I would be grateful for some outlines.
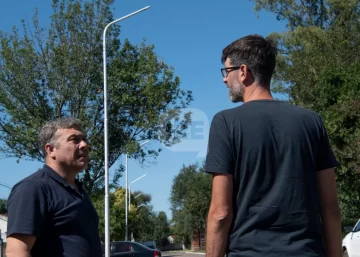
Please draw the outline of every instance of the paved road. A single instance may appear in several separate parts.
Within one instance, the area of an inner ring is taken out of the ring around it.
[[[162,257],[202,257],[206,254],[202,253],[198,253],[184,252],[168,252],[164,251],[166,252],[162,252]]]

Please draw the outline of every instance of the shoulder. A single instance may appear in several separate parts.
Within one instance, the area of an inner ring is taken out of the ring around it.
[[[40,169],[31,175],[23,179],[14,185],[10,194],[9,199],[15,195],[21,194],[22,195],[32,194],[37,193],[44,193],[49,186],[48,180],[45,169]]]
[[[311,110],[301,106],[293,104],[287,102],[283,102],[285,109],[295,113],[311,116],[317,116],[319,115],[315,112]]]
[[[16,185],[20,185],[26,183],[42,185],[42,184],[46,184],[46,183],[48,180],[48,176],[46,170],[47,169],[41,168],[32,174],[27,177],[26,177],[17,183]]]
[[[301,106],[285,101],[280,101],[276,100],[274,101],[269,101],[267,106],[266,107],[267,111],[270,112],[275,116],[279,117],[283,117],[289,119],[293,122],[295,121],[308,124],[312,123],[314,125],[318,125],[322,123],[321,118],[319,114],[311,110]]]
[[[219,119],[221,119],[226,121],[235,120],[233,119],[238,120],[244,118],[253,117],[255,112],[256,113],[260,110],[267,110],[269,105],[272,106],[276,106],[280,108],[281,109],[286,105],[293,106],[285,102],[269,100],[270,101],[262,101],[258,100],[260,101],[251,101],[246,103],[242,103],[242,104],[233,108],[226,109],[219,112],[215,114],[214,119],[214,120]]]
[[[244,112],[245,111],[243,107],[244,106],[238,106],[238,107],[227,109],[217,112],[214,116],[212,122],[215,123],[227,123],[236,117],[242,116],[238,114],[240,114]]]
[[[216,117],[220,117],[224,119],[226,119],[233,116],[238,114],[239,113],[246,111],[244,107],[245,107],[245,105],[241,105],[233,108],[225,109],[215,114],[214,118]]]
[[[309,125],[311,124],[317,127],[323,127],[323,122],[321,116],[317,113],[309,109],[303,107],[290,104],[286,104],[290,107],[285,109],[288,109],[291,114],[300,121]]]

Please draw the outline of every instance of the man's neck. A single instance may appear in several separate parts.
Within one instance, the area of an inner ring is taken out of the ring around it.
[[[74,185],[75,183],[75,179],[78,172],[69,170],[55,163],[51,162],[46,162],[46,166],[47,165],[51,168],[59,175],[69,184]]]
[[[245,93],[244,98],[244,103],[256,100],[274,100],[270,91],[271,90],[267,89],[271,87],[265,87],[257,85],[251,85],[253,86],[249,87]]]

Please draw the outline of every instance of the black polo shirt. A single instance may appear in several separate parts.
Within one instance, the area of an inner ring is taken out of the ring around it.
[[[43,168],[16,184],[13,188],[8,199],[8,236],[15,234],[27,234],[36,236],[36,241],[31,251],[32,257],[98,257],[102,256],[101,244],[99,236],[98,225],[99,222],[97,213],[91,202],[90,198],[83,190],[80,183],[76,181],[80,193],[71,187],[64,179],[48,166],[45,164]]]

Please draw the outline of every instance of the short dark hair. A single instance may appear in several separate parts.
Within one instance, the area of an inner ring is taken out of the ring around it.
[[[275,42],[269,38],[265,38],[259,35],[248,35],[237,40],[233,42],[223,49],[221,61],[222,61],[223,65],[228,57],[230,60],[230,64],[234,66],[239,66],[244,63],[249,69],[251,73],[255,80],[261,84],[269,85],[276,65],[277,48]]]
[[[73,117],[61,117],[54,120],[48,122],[42,127],[40,132],[39,135],[39,145],[41,150],[43,154],[43,157],[46,158],[47,154],[45,149],[45,145],[48,143],[54,145],[57,139],[55,136],[57,130],[62,129],[68,129],[73,128],[78,130],[84,133],[83,126],[80,120]]]

